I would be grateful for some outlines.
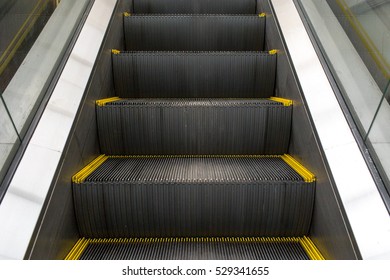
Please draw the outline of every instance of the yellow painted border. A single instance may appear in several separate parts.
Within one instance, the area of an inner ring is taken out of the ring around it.
[[[78,260],[83,252],[90,242],[90,239],[82,238],[80,239],[79,239],[71,250],[65,258],[65,260]]]
[[[283,103],[284,106],[291,106],[293,105],[293,101],[288,99],[277,97],[270,97],[269,99],[273,101],[277,101],[278,102]]]
[[[120,100],[122,99],[118,97],[109,97],[111,98],[99,99],[101,100],[96,100],[96,105],[100,106],[104,106],[108,103]]]
[[[310,258],[312,260],[325,260],[325,259],[317,248],[314,244],[311,239],[305,236],[301,238],[300,237],[299,242],[304,249],[307,254]]]
[[[89,244],[98,243],[159,243],[182,242],[223,242],[225,243],[230,242],[234,243],[243,242],[260,242],[264,243],[269,242],[273,243],[278,242],[282,243],[291,242],[299,243],[305,251],[311,260],[324,260],[324,258],[309,237],[303,236],[305,237],[193,237],[159,238],[95,238],[91,239],[81,238],[74,246],[64,260],[78,260],[86,248]]]
[[[282,155],[281,158],[297,172],[303,178],[305,182],[314,182],[315,180],[315,175],[312,173],[297,161],[291,156],[286,154],[284,155]]]
[[[72,182],[77,183],[82,183],[85,179],[87,177],[95,170],[104,162],[109,158],[104,154],[99,156],[85,167],[77,173],[72,177]]]

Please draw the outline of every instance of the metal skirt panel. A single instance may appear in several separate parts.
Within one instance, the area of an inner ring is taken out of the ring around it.
[[[150,14],[148,13],[165,14],[235,14],[256,14],[256,0],[133,0],[133,13]]]
[[[118,240],[112,241],[108,240],[103,240],[91,241],[80,256],[79,260],[310,260],[301,244],[293,238],[288,239],[292,241],[278,241],[271,238],[265,242],[263,238],[213,238],[214,242],[209,238],[193,238],[186,241],[185,238],[164,239],[155,238],[151,239],[129,239],[125,241]]]
[[[299,175],[286,165],[271,158],[271,161],[240,158],[232,159],[194,158],[110,158],[105,162],[82,183],[73,183],[76,214],[81,235],[87,237],[162,237],[265,236],[301,236],[307,234],[311,220],[315,188],[315,183],[306,183],[299,179]]]
[[[124,17],[124,28],[126,51],[260,51],[264,50],[265,26],[265,17],[236,15],[183,15],[173,16],[155,15],[151,16],[145,15],[132,15]]]
[[[184,100],[132,99],[115,102],[96,107],[99,138],[102,153],[112,155],[201,155],[212,154],[216,155],[267,154],[279,155],[287,153],[290,135],[292,106],[284,106],[280,103],[268,100]]]
[[[236,98],[266,98],[274,95],[274,88],[276,72],[276,55],[265,52],[123,52],[112,55],[113,61],[114,85],[117,96],[126,98]]]

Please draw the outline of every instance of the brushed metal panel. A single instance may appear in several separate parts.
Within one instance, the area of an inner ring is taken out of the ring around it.
[[[335,207],[339,206],[340,215],[345,218],[343,223],[337,223],[338,228],[345,233],[342,238],[349,239],[354,251],[350,251],[358,258],[368,259],[385,258],[390,257],[390,241],[388,237],[390,230],[390,222],[388,214],[371,175],[352,134],[311,43],[295,7],[292,1],[278,0],[270,0],[277,14],[279,24],[283,32],[284,39],[287,44],[297,75],[300,79],[300,84],[305,95],[305,103],[310,111],[310,117],[315,128],[316,139],[318,140],[326,172],[329,174],[329,183],[324,190],[329,197],[336,201]],[[312,230],[319,238],[312,238],[317,242],[327,238],[326,242],[318,243],[319,247],[332,244],[331,240],[341,240],[331,227],[322,227],[324,221],[313,220],[313,228],[320,230],[322,234]],[[327,209],[323,204],[328,202],[323,200],[325,194],[316,200],[316,211],[323,211],[323,215],[316,214],[320,218],[326,217],[328,225],[334,224],[332,213],[337,213],[337,208]],[[340,248],[333,246],[333,252],[343,253]],[[320,188],[316,195],[321,194],[322,190]],[[335,188],[331,188],[333,180]],[[356,240],[357,246],[352,246]],[[321,223],[319,227],[316,222]]]
[[[275,93],[279,96],[292,99],[294,104],[292,122],[292,129],[289,152],[316,175],[317,179],[314,209],[311,227],[310,236],[325,258],[330,259],[357,259],[356,246],[351,238],[348,226],[348,222],[344,220],[344,213],[338,202],[338,198],[335,192],[331,176],[324,161],[320,144],[315,133],[315,128],[311,122],[310,115],[307,110],[304,98],[300,92],[299,85],[299,81],[295,77],[292,70],[292,66],[287,55],[284,44],[281,40],[279,29],[275,22],[277,14],[274,16],[269,1],[258,0],[258,5],[262,12],[267,12],[266,39],[266,43],[268,47],[274,48],[280,50],[278,54],[276,86]]]

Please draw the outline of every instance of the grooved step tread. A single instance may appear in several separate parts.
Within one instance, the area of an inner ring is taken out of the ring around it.
[[[80,239],[66,257],[69,260],[75,259],[88,260],[199,260],[241,260],[245,259],[250,260],[306,260],[310,259],[319,260],[324,259],[319,251],[308,237],[298,237],[292,238],[287,238],[134,238],[112,239]]]
[[[144,14],[148,13],[161,14],[237,14],[252,14],[256,13],[256,1],[252,0],[191,0],[193,1],[185,0],[133,0],[133,7],[134,13],[140,13]]]
[[[299,236],[307,234],[311,221],[315,189],[314,176],[306,169],[288,155],[278,156],[146,156],[101,157],[74,176],[73,190],[76,215],[82,237],[146,237],[243,236]]]
[[[170,155],[187,154],[222,154],[226,155],[249,154],[283,154],[287,152],[290,136],[292,110],[291,101],[287,100],[259,99],[145,99],[108,99],[98,101],[96,109],[100,147],[102,153],[113,155],[160,154]]]
[[[118,96],[124,98],[268,98],[274,94],[277,55],[266,52],[160,52],[119,52],[115,51],[112,55],[114,83],[115,91]]]
[[[260,51],[264,50],[265,28],[265,17],[256,15],[149,15],[124,15],[125,50],[130,51]]]

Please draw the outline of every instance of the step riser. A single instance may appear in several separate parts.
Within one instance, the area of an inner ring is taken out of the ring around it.
[[[259,52],[240,52],[206,53],[166,52],[124,52],[119,54],[113,54],[113,61],[114,83],[116,93],[119,97],[132,98],[187,98],[191,97],[198,98],[267,98],[273,95],[274,91],[276,64],[276,55]]]
[[[290,136],[292,106],[254,104],[256,105],[216,106],[199,106],[189,105],[185,106],[153,105],[119,105],[97,106],[97,118],[101,153],[112,155],[203,155],[209,154],[213,155],[268,154],[279,155],[287,153]]]
[[[252,14],[256,13],[256,0],[182,0],[133,0],[133,12],[145,14],[146,13],[169,14],[239,14]]]
[[[125,36],[126,50],[131,51],[260,51],[264,50],[265,26],[265,17],[253,16],[190,16],[186,15],[174,16],[140,16],[133,15],[124,17],[124,32]]]
[[[186,237],[200,236],[204,237],[225,236],[301,236],[307,234],[310,224],[314,198],[314,183],[292,182],[274,183],[270,182],[264,183],[191,184],[153,183],[122,183],[114,182],[109,183],[87,182],[73,185],[76,214],[81,235],[88,237]]]

